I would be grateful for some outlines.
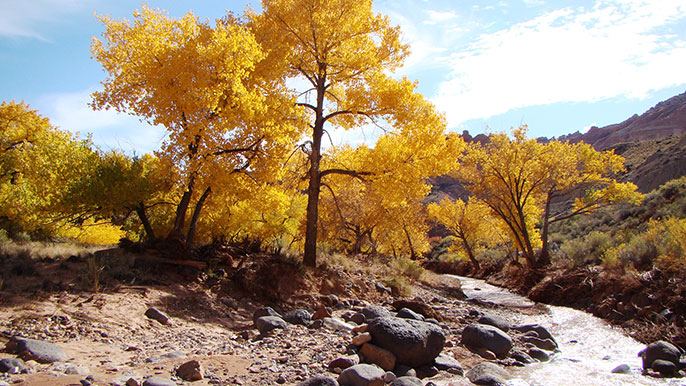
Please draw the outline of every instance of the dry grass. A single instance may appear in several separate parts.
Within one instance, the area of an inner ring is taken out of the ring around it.
[[[20,254],[27,254],[32,258],[45,258],[47,257],[56,259],[67,258],[72,255],[83,256],[90,254],[101,249],[107,248],[107,246],[87,246],[71,242],[58,243],[38,242],[23,242],[21,243],[9,242],[0,245],[0,254],[8,255],[12,256]]]

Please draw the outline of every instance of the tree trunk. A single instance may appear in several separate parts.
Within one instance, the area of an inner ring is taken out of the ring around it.
[[[469,244],[463,237],[462,239],[463,245],[470,261],[471,261],[473,268],[473,273],[477,273],[480,268],[480,265],[478,261],[475,257],[473,253],[473,251]]]
[[[408,243],[410,250],[411,255],[410,256],[411,260],[416,260],[417,258],[416,252],[415,252],[411,238],[406,226],[404,226],[404,231],[407,238]]]
[[[315,122],[313,128],[312,147],[309,159],[310,163],[310,168],[308,172],[309,183],[308,188],[308,200],[306,216],[306,222],[305,245],[303,260],[305,266],[316,267],[317,233],[318,211],[318,205],[321,183],[320,163],[321,157],[321,142],[323,134],[324,118],[323,114],[324,102],[324,95],[326,91],[326,76],[321,76],[317,81],[317,102],[315,114]]]
[[[197,222],[203,207],[204,203],[210,194],[211,192],[211,187],[207,187],[198,201],[195,206],[189,227],[186,239],[186,244],[192,244],[195,234],[197,226]]]
[[[543,220],[541,230],[541,234],[542,246],[537,259],[537,267],[542,267],[546,266],[550,264],[550,257],[548,249],[549,247],[548,240],[549,226],[550,208],[554,193],[550,191],[547,196],[543,216]]]
[[[183,230],[185,222],[185,216],[187,212],[193,192],[195,180],[195,176],[191,176],[186,190],[182,196],[181,200],[178,205],[176,209],[176,213],[175,218],[174,225],[167,238],[175,238],[183,241]]]
[[[145,203],[141,202],[136,206],[135,210],[144,228],[147,240],[150,242],[154,242],[156,239],[154,232],[146,213],[144,204]]]

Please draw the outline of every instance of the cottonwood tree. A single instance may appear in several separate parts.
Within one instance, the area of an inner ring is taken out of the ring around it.
[[[415,93],[415,84],[406,79],[395,79],[388,74],[401,66],[409,51],[408,46],[400,42],[400,28],[391,26],[388,17],[372,12],[372,0],[352,2],[344,0],[262,0],[262,13],[249,12],[250,26],[260,44],[268,53],[267,63],[274,69],[283,69],[282,77],[306,84],[305,88],[296,91],[300,96],[297,105],[306,111],[309,121],[309,139],[303,147],[309,158],[306,225],[304,255],[304,265],[316,266],[316,257],[319,199],[323,181],[336,174],[358,177],[363,177],[369,171],[334,168],[322,169],[322,141],[326,128],[353,128],[368,124],[376,124],[390,130],[401,129],[409,124],[436,115],[432,108],[428,110],[421,96]],[[433,122],[430,118],[422,128],[428,129]]]
[[[446,197],[438,203],[431,203],[427,206],[427,210],[430,216],[448,229],[459,241],[459,248],[464,252],[471,263],[474,273],[480,269],[480,263],[476,257],[476,253],[479,248],[494,244],[498,238],[498,231],[496,223],[491,217],[491,212],[489,206],[475,198],[465,201],[461,199],[453,200]]]
[[[468,189],[473,196],[483,201],[499,219],[503,221],[514,244],[523,253],[529,269],[547,264],[548,246],[548,227],[551,223],[583,213],[588,213],[600,207],[620,201],[633,201],[640,200],[641,195],[635,192],[636,186],[630,183],[619,183],[612,177],[623,168],[623,158],[610,152],[599,152],[584,143],[572,144],[554,141],[545,144],[526,137],[527,127],[523,126],[514,130],[511,138],[504,134],[493,134],[489,143],[483,146],[473,145],[464,159],[461,175],[468,185]],[[560,196],[575,200],[574,205],[562,205],[558,211],[551,210],[553,201]],[[539,234],[538,225],[542,230]]]
[[[247,195],[250,191],[246,185],[237,185],[236,174],[251,175],[251,179],[268,179],[271,171],[276,170],[283,155],[300,135],[293,99],[286,91],[283,80],[262,72],[257,65],[267,57],[247,27],[229,15],[213,23],[199,20],[190,12],[178,20],[161,11],[145,7],[134,13],[134,20],[115,20],[105,16],[99,17],[106,29],[101,40],[94,37],[91,49],[94,57],[109,75],[103,83],[103,90],[94,93],[92,105],[96,109],[114,109],[134,115],[151,124],[163,126],[167,131],[167,138],[157,156],[161,162],[176,169],[178,184],[174,219],[167,238],[193,243],[202,210],[221,189]],[[189,225],[185,219],[191,210]]]
[[[26,103],[2,102],[0,106],[0,217],[10,232],[36,232],[52,235],[63,219],[58,206],[71,183],[79,180],[94,158],[90,140],[80,139],[75,135],[58,129]]]

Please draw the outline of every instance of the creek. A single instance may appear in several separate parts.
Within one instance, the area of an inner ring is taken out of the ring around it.
[[[512,324],[541,324],[549,330],[558,342],[559,352],[552,356],[551,361],[508,369],[514,377],[507,383],[512,386],[536,386],[569,385],[598,386],[660,385],[686,385],[686,380],[677,378],[666,379],[643,376],[641,358],[636,354],[646,346],[634,340],[621,329],[612,327],[606,322],[588,313],[565,307],[547,306],[550,312],[534,315],[513,312]],[[469,298],[492,303],[507,308],[527,308],[535,305],[531,300],[477,279],[453,276],[461,282],[463,291]],[[621,364],[629,365],[632,371],[628,374],[614,374],[610,371]]]

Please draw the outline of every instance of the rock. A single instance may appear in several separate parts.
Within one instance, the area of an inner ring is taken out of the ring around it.
[[[156,320],[160,323],[166,326],[169,322],[169,317],[165,314],[157,309],[153,307],[151,307],[146,310],[145,315],[147,317],[151,319]]]
[[[370,305],[363,308],[361,312],[366,318],[365,322],[369,321],[376,318],[383,317],[388,317],[392,316],[391,312],[385,308],[380,306]]]
[[[337,331],[352,331],[353,327],[352,325],[345,323],[342,319],[327,317],[323,319],[322,318],[323,326],[329,329]]]
[[[367,319],[365,315],[361,312],[356,312],[350,317],[350,321],[351,321],[358,325],[361,325],[365,323]]]
[[[340,357],[335,359],[328,364],[328,368],[331,369],[337,368],[344,369],[355,365],[359,363],[359,360],[357,356],[352,356],[348,357]]]
[[[394,301],[391,305],[397,310],[401,310],[399,309],[405,308],[409,309],[421,315],[426,319],[435,319],[439,321],[445,319],[439,313],[420,299],[416,298],[411,300],[407,299],[402,299]]]
[[[651,368],[658,372],[664,377],[673,377],[677,374],[678,370],[678,366],[674,363],[670,361],[662,359],[657,359],[652,362]]]
[[[480,324],[470,324],[462,331],[462,343],[470,348],[475,349],[484,348],[494,353],[498,356],[505,356],[513,346],[512,339],[504,332],[498,328],[490,325]]]
[[[396,316],[400,318],[410,319],[424,321],[425,317],[413,311],[408,308],[401,308],[398,312]]]
[[[312,319],[321,320],[319,319],[329,318],[332,316],[330,310],[326,307],[322,305],[319,308],[312,316]]]
[[[514,327],[512,329],[525,333],[531,331],[535,331],[538,337],[542,339],[548,339],[555,340],[551,333],[544,327],[538,324],[528,324],[530,325],[525,325]]]
[[[6,352],[17,354],[23,361],[34,360],[40,363],[50,363],[64,361],[68,358],[67,357],[60,347],[52,343],[31,339],[17,337],[13,337],[8,343],[5,349]]]
[[[283,316],[283,320],[289,323],[298,325],[309,326],[312,322],[312,318],[310,314],[306,310],[302,309],[293,310],[288,312]]]
[[[4,358],[0,360],[0,373],[6,373],[17,374],[21,372],[25,367],[24,361],[19,358]]]
[[[434,363],[437,369],[448,372],[452,374],[462,375],[464,372],[463,368],[459,361],[452,357],[444,354],[440,354],[435,358]]]
[[[441,351],[446,339],[443,330],[435,325],[416,320],[393,317],[379,317],[370,321],[367,331],[372,335],[372,343],[378,346],[387,349],[395,355],[398,363],[407,365],[411,367],[417,367],[432,363]]]
[[[611,373],[620,374],[629,374],[631,373],[631,369],[629,365],[625,364],[622,364],[618,366],[611,370]]]
[[[644,371],[651,368],[654,361],[660,359],[672,362],[678,369],[680,358],[680,352],[677,347],[665,341],[657,341],[652,343],[638,353],[638,354],[642,359]]]
[[[476,350],[476,354],[487,360],[496,360],[497,358],[496,354],[491,351],[483,347]]]
[[[157,363],[162,362],[167,360],[176,359],[184,357],[184,354],[180,352],[176,351],[159,355],[151,357],[145,359],[145,362],[150,363]]]
[[[197,360],[191,360],[179,366],[176,371],[176,375],[181,378],[187,381],[195,381],[203,379],[203,373],[202,368],[200,364]]]
[[[391,371],[387,371],[385,374],[384,379],[386,383],[390,383],[396,380],[397,378],[397,376]]]
[[[360,352],[363,356],[366,362],[378,365],[378,366],[387,371],[391,371],[395,368],[396,360],[396,356],[391,352],[383,348],[377,346],[370,343],[365,343],[362,347]]]
[[[264,308],[259,308],[253,313],[253,317],[252,319],[254,324],[255,324],[258,318],[265,316],[275,316],[281,318],[283,317],[271,307],[262,307]]]
[[[392,293],[391,289],[381,283],[377,282],[374,287],[378,290],[377,291],[391,295]]]
[[[147,379],[143,382],[142,386],[177,386],[177,384],[171,380],[170,379],[153,376]]]
[[[558,348],[557,343],[550,339],[541,339],[536,337],[530,336],[525,336],[520,339],[524,342],[530,343],[539,348],[545,350],[550,351],[554,351]]]
[[[506,380],[510,378],[509,372],[490,362],[482,362],[467,372],[465,376],[473,383],[479,385],[505,385]]]
[[[287,325],[285,321],[281,318],[276,316],[262,316],[257,319],[255,323],[256,328],[260,331],[261,334],[265,334],[272,330],[277,329],[287,329]]]
[[[348,368],[343,371],[338,378],[338,383],[342,386],[383,386],[385,383],[385,371],[378,367],[378,366],[366,364],[359,364]]]
[[[411,367],[400,364],[398,364],[394,370],[394,375],[395,373],[397,377],[409,376],[407,377],[416,377],[417,374],[415,369],[411,368]]]
[[[339,383],[334,379],[323,375],[319,375],[314,377],[307,379],[299,383],[295,386],[339,386]]]
[[[485,314],[479,318],[477,322],[482,324],[490,325],[498,328],[504,332],[508,332],[511,327],[510,323],[503,318],[498,316]]]
[[[418,367],[416,370],[417,377],[422,379],[425,378],[429,378],[437,375],[439,372],[438,368],[432,365],[426,365],[424,366]]]
[[[528,354],[532,357],[542,362],[545,362],[550,360],[550,356],[544,351],[540,349],[536,348],[532,348],[528,350]]]
[[[357,333],[363,333],[367,331],[368,325],[365,323],[354,327],[352,330],[352,332]]]
[[[321,320],[313,320],[313,322],[307,327],[310,329],[321,329],[324,325],[323,321]]]
[[[366,343],[371,341],[372,339],[371,334],[367,332],[357,335],[352,339],[352,343],[357,346],[361,346]]]
[[[510,357],[524,364],[528,364],[533,363],[536,361],[529,354],[520,350],[514,350],[510,352]]]
[[[125,386],[140,386],[140,385],[134,378],[130,378],[126,381]]]
[[[391,383],[390,386],[424,386],[423,382],[418,378],[410,376],[404,376],[398,378]]]
[[[63,363],[55,362],[53,369],[58,372],[61,372],[68,375],[80,375],[85,376],[90,374],[90,370],[86,367],[80,366],[70,363]]]

